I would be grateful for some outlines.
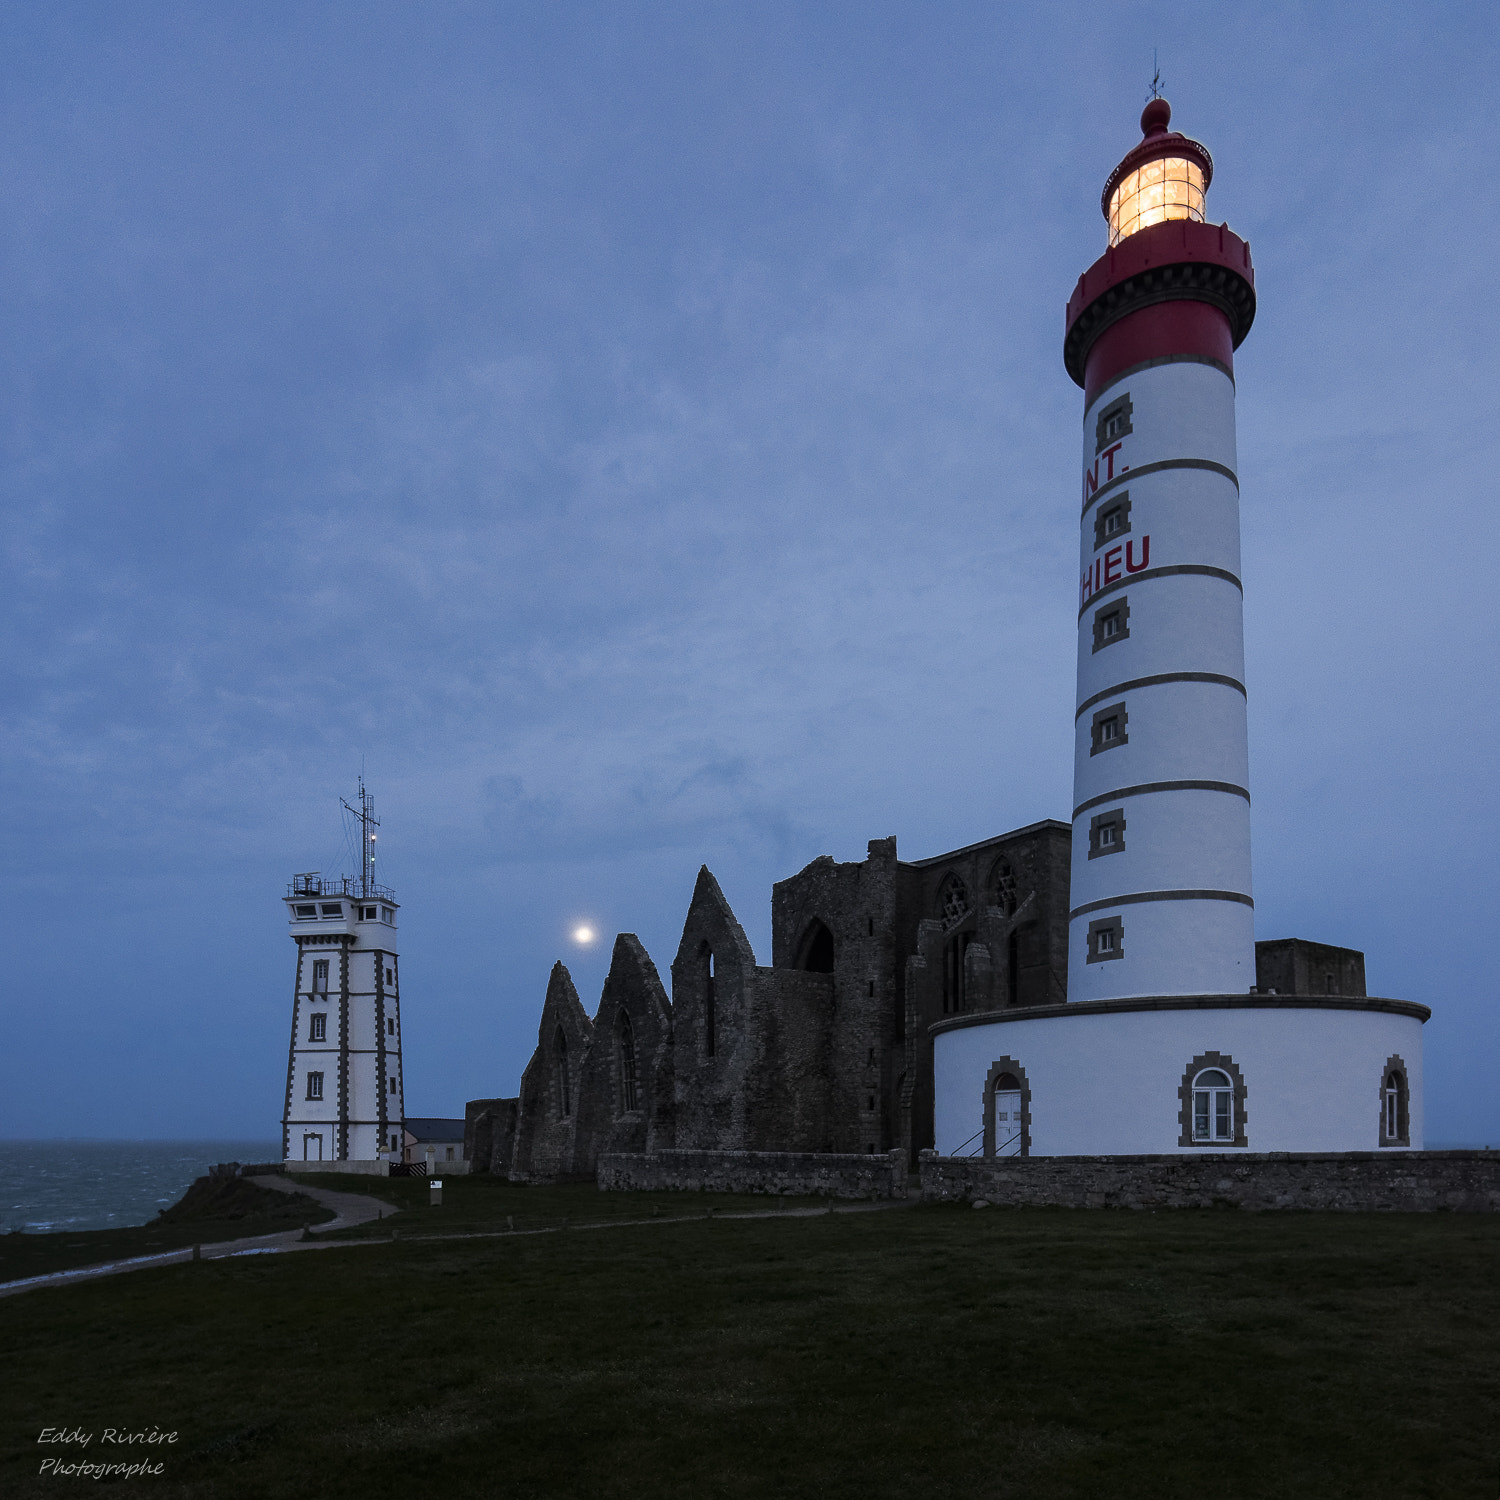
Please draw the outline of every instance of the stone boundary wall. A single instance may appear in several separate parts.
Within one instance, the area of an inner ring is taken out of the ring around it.
[[[931,1151],[921,1153],[919,1165],[922,1202],[985,1201],[993,1205],[1139,1209],[1229,1207],[1253,1210],[1292,1209],[1355,1211],[1500,1211],[1500,1151],[1392,1151],[1349,1153],[1185,1153],[1181,1155],[1094,1156],[1013,1158],[942,1157]]]
[[[601,1191],[701,1191],[822,1196],[844,1199],[899,1199],[907,1196],[908,1174],[906,1153],[899,1149],[881,1154],[721,1151],[668,1149],[648,1154],[605,1153],[598,1159],[597,1184]]]

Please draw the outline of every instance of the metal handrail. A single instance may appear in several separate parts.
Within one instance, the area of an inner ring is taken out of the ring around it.
[[[362,882],[356,877],[324,877],[316,872],[296,875],[288,886],[287,897],[327,897],[340,896],[358,899],[383,899],[395,902],[393,888],[368,882],[362,890]]]

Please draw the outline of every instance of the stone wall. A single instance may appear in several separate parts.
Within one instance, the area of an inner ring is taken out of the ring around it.
[[[537,1049],[521,1077],[510,1177],[521,1182],[551,1182],[574,1175],[578,1085],[585,1056],[593,1038],[593,1024],[583,1008],[567,969],[558,961],[553,968],[542,1010]]]
[[[600,1191],[701,1191],[825,1196],[843,1199],[899,1199],[907,1195],[907,1158],[900,1149],[881,1154],[670,1150],[647,1154],[608,1154],[600,1157],[597,1178]]]
[[[467,1101],[465,1108],[465,1159],[469,1162],[471,1172],[507,1176],[511,1166],[519,1107],[519,1098]]]
[[[1147,1209],[1225,1207],[1249,1209],[1308,1209],[1354,1211],[1500,1211],[1500,1151],[1391,1151],[1331,1154],[1216,1152],[1166,1155],[1008,1158],[942,1157],[925,1150],[920,1157],[921,1197],[924,1202],[984,1200],[996,1206]]]
[[[699,872],[672,968],[670,1001],[649,956],[633,935],[620,935],[597,1015],[589,1019],[562,964],[552,970],[534,1055],[522,1077],[519,1102],[475,1101],[466,1144],[478,1168],[532,1183],[594,1176],[601,1155],[643,1155],[669,1149],[866,1155],[933,1145],[932,1043],[926,1027],[950,1012],[1063,999],[1066,991],[1068,825],[1047,821],[927,861],[901,862],[894,838],[871,840],[864,862],[839,863],[824,855],[772,889],[772,966],[760,966],[739,922],[707,867]],[[954,952],[961,953],[959,993],[944,987]],[[626,1058],[635,1059],[635,1089],[628,1088]]]
[[[1330,995],[1352,997],[1366,997],[1364,955],[1362,951],[1295,939],[1262,940],[1255,944],[1257,988],[1264,992],[1293,995]]]
[[[643,1152],[674,1144],[672,1008],[652,960],[635,935],[623,932],[616,937],[611,964],[593,1022],[592,1039],[580,1063],[577,1088],[575,1144],[572,1172],[592,1175],[599,1156],[606,1152]]]

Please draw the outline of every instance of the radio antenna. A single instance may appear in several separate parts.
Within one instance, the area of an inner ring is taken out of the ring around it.
[[[379,821],[374,815],[374,798],[366,790],[361,772],[358,782],[359,809],[341,797],[341,805],[359,820],[361,831],[361,859],[360,880],[362,897],[370,897],[373,883],[372,866],[375,858],[373,848],[375,836],[370,829],[380,826]]]

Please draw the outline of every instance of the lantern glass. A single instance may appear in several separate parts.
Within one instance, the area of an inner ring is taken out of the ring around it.
[[[1110,245],[1115,246],[1129,236],[1151,225],[1170,220],[1204,221],[1205,188],[1203,170],[1197,162],[1181,157],[1164,157],[1149,162],[1122,178],[1111,198],[1109,209]]]

